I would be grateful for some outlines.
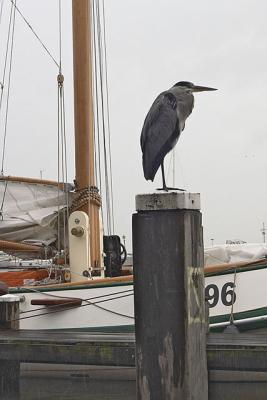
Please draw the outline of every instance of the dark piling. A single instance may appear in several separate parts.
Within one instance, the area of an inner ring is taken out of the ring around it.
[[[133,215],[133,251],[135,294],[136,354],[137,382],[137,400],[172,400],[176,399],[191,400],[208,400],[208,384],[206,350],[206,341],[203,254],[202,226],[199,195],[187,193],[165,193],[167,194],[143,195],[137,196],[136,203],[137,213]]]
[[[0,367],[0,398],[4,400],[5,399],[18,398],[19,394],[20,361],[15,360],[9,361],[5,360],[1,360]],[[16,296],[7,294],[0,297],[0,335],[2,330],[10,330],[10,332],[19,329],[19,298]],[[1,348],[0,351],[1,354]]]

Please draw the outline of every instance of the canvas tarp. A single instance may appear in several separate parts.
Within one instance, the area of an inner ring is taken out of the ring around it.
[[[17,182],[1,180],[0,183],[0,204],[1,208],[0,225],[0,239],[20,242],[30,240],[44,242],[48,244],[57,241],[57,220],[58,210],[62,210],[66,206],[68,197],[70,204],[73,194],[69,192],[67,197],[65,192],[54,185],[35,183]],[[72,188],[71,185],[67,185],[68,191]]]
[[[231,263],[244,262],[248,262],[258,260],[267,256],[267,243],[255,243],[257,244],[249,243],[244,243],[240,244],[232,244],[218,245],[205,249],[204,254],[204,266],[219,264]]]

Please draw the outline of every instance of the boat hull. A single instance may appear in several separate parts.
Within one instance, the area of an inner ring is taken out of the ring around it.
[[[205,278],[205,294],[209,304],[210,326],[212,330],[220,331],[233,322],[237,326],[240,331],[262,328],[267,326],[267,293],[266,289],[267,275],[267,265],[256,267],[257,268],[238,269],[235,271],[213,275]]]
[[[67,330],[112,331],[130,331],[134,329],[133,288],[133,283],[117,283],[113,285],[102,285],[98,286],[88,285],[75,286],[71,288],[61,289],[41,289],[33,288],[34,292],[31,290],[14,290],[13,293],[20,294],[21,300],[20,329],[43,329],[56,330],[60,329]],[[32,300],[48,299],[47,298],[59,299],[64,298],[78,298],[83,300],[81,306],[74,307],[67,304],[64,307],[60,306],[37,306],[31,304]]]
[[[82,285],[46,288],[19,289],[11,291],[20,295],[22,299],[21,306],[20,329],[78,330],[99,331],[134,331],[134,313],[133,282],[124,282],[105,283],[98,285]],[[210,330],[221,331],[233,323],[242,331],[267,327],[267,296],[266,292],[267,272],[267,265],[248,269],[238,269],[205,277],[205,294],[209,304]],[[82,305],[75,307],[59,307],[35,306],[31,304],[31,300],[39,300],[43,298],[78,298],[83,300]]]

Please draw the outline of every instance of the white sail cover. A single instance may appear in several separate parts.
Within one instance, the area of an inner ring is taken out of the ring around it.
[[[58,211],[65,207],[67,203],[67,195],[55,185],[12,181],[6,180],[0,181],[0,239],[20,242],[29,240],[49,244],[57,240],[57,217]],[[69,201],[71,204],[72,193],[68,193]],[[68,185],[67,189],[71,190],[71,185]]]
[[[263,243],[245,243],[241,244],[231,244],[219,245],[204,249],[204,266],[227,263],[248,262],[258,260],[263,258],[267,256],[267,244]]]

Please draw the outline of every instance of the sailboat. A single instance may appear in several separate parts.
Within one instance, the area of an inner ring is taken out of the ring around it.
[[[1,196],[2,200],[0,230],[0,250],[7,254],[16,256],[18,261],[10,260],[5,266],[4,261],[0,272],[0,280],[6,284],[10,293],[19,296],[21,313],[20,329],[121,329],[133,329],[134,324],[133,307],[133,281],[131,272],[121,266],[127,255],[118,235],[103,235],[102,219],[100,210],[102,201],[96,182],[97,173],[95,148],[97,139],[94,126],[93,72],[94,66],[92,53],[99,51],[91,22],[99,11],[95,2],[88,0],[72,0],[73,20],[73,56],[75,139],[75,181],[73,185],[65,182],[56,182],[40,179],[0,176]],[[59,98],[59,110],[63,110],[64,77],[59,64],[58,82]],[[18,10],[16,2],[12,2],[10,21],[14,16]],[[64,130],[63,115],[59,115],[60,130]],[[66,152],[63,144],[61,155],[65,162]]]
[[[74,184],[37,179],[6,176],[0,176],[1,209],[0,234],[0,251],[18,258],[2,262],[0,272],[0,294],[7,292],[19,297],[20,303],[20,329],[115,331],[134,331],[133,277],[132,267],[124,268],[123,263],[126,257],[125,250],[118,235],[104,235],[100,210],[102,201],[96,182],[96,167],[94,119],[93,110],[94,106],[92,77],[95,72],[92,60],[92,50],[91,23],[94,3],[89,0],[73,0],[74,111],[75,117],[75,155],[76,175]],[[252,261],[227,263],[206,266],[205,290],[210,312],[210,329],[222,330],[233,323],[241,330],[261,328],[267,326],[267,301],[264,282],[267,272],[267,261],[262,259]],[[61,69],[58,75],[59,99],[62,94],[64,81]],[[63,145],[63,160],[66,155]],[[59,103],[61,108],[65,108],[63,103]]]

